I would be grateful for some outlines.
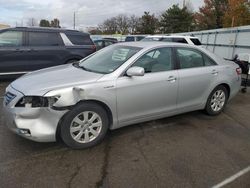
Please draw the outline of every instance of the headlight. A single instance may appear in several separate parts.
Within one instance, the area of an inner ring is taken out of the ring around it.
[[[60,97],[60,96],[49,97],[33,96],[24,96],[24,97],[20,99],[18,103],[17,102],[16,107],[25,107],[29,108],[44,107],[49,107],[53,105]]]

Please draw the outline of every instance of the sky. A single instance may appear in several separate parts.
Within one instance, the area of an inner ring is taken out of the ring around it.
[[[29,21],[33,18],[38,23],[42,19],[53,20],[51,19],[58,18],[60,21],[60,25],[65,28],[73,28],[73,16],[75,11],[76,17],[76,28],[81,29],[79,28],[86,29],[86,27],[93,27],[97,26],[102,23],[105,19],[121,14],[141,16],[145,10],[158,16],[174,4],[179,4],[181,8],[183,4],[183,0],[127,0],[123,1],[119,0],[51,0],[0,0],[0,23],[7,24],[13,26],[26,26]],[[192,6],[195,11],[203,5],[203,0],[185,0],[190,2]]]

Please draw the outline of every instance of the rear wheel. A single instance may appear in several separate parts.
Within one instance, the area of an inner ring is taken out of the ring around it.
[[[228,92],[226,88],[224,86],[220,85],[221,86],[217,86],[211,93],[208,98],[205,110],[209,115],[217,115],[221,113],[221,112],[225,107],[227,103],[228,97]]]
[[[100,106],[96,104],[92,103],[83,103],[78,105],[66,114],[63,120],[61,127],[61,137],[65,144],[72,148],[79,149],[90,147],[95,145],[101,142],[105,136],[109,125],[107,112]]]

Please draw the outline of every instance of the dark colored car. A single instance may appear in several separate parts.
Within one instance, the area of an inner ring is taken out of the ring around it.
[[[145,38],[145,36],[134,35],[130,35],[125,38],[125,42],[139,41]]]
[[[111,40],[115,42],[118,42],[117,38],[107,37],[103,38],[104,39]]]
[[[19,27],[15,28],[11,28],[0,30],[0,76],[1,78],[17,76],[32,71],[48,67],[69,63],[79,60],[83,58],[96,51],[96,47],[88,34],[73,30],[60,29],[44,28],[38,28]]]
[[[111,45],[115,43],[118,43],[113,40],[103,39],[99,39],[101,40],[94,40],[94,44],[96,45],[96,49],[99,50],[107,46]]]

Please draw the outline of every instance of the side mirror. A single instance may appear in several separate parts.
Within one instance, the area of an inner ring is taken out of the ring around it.
[[[126,72],[127,76],[131,76],[129,77],[136,76],[144,76],[145,71],[144,68],[136,66],[134,67],[130,67]]]

